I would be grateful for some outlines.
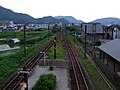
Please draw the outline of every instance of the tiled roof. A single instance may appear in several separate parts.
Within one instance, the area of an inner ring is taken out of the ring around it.
[[[113,39],[115,40],[111,40],[110,42],[105,43],[98,47],[98,48],[106,53],[115,59],[119,62],[120,62],[120,39]]]

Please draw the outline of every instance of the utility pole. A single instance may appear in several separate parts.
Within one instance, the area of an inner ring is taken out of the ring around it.
[[[56,38],[55,36],[54,43],[54,60],[56,60]]]
[[[24,26],[23,30],[24,28],[24,55],[26,58],[26,26],[27,26],[29,22],[27,22]]]
[[[85,39],[84,37],[85,41],[84,39],[85,43],[84,50],[85,50],[84,54],[84,58],[86,58],[86,41],[87,29],[87,25],[85,25]]]
[[[26,58],[26,31],[25,28],[26,30],[26,25],[24,25],[24,55]]]
[[[48,40],[50,40],[49,37],[49,33],[50,35],[49,30],[49,25],[51,24],[48,24]]]
[[[96,23],[93,23],[93,35],[94,33],[93,37],[94,35],[94,41],[93,39],[94,45],[94,50],[95,48],[96,37]]]
[[[93,35],[94,33],[93,38],[94,36],[93,40],[94,38],[93,42],[94,44],[93,49],[94,47],[93,53],[93,57],[95,60],[95,48],[96,36],[96,24],[98,23],[93,23]]]

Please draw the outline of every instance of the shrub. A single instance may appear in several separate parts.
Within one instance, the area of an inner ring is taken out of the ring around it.
[[[56,85],[56,76],[53,74],[45,74],[41,75],[39,79],[35,85],[32,90],[49,90],[53,89]]]

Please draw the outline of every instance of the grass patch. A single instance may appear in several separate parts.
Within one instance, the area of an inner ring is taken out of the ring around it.
[[[11,55],[16,53],[20,50],[11,50],[7,51],[4,51],[0,52],[0,57],[4,57],[3,58],[9,55]]]
[[[63,41],[59,40],[56,45],[56,59],[60,60],[64,60],[65,58],[65,52],[63,48],[62,42]],[[55,60],[54,59],[54,45],[47,53],[46,55],[47,59]]]
[[[16,69],[18,68],[26,62],[27,62],[28,59],[32,57],[31,56],[35,55],[40,49],[48,44],[49,40],[47,39],[45,39],[39,42],[34,46],[34,43],[32,46],[28,47],[27,52],[26,58],[25,56],[24,58],[24,54],[23,51],[24,53],[23,49],[20,49],[17,53],[10,55],[0,58],[0,86],[14,71],[18,70]],[[36,50],[35,48],[36,46]]]
[[[1,52],[0,53],[1,54],[2,54],[4,55],[0,56],[0,86],[3,82],[4,83],[5,80],[10,77],[10,75],[14,72],[22,65],[26,62],[27,62],[27,60],[37,53],[39,50],[48,44],[50,40],[47,39],[49,38],[46,38],[42,40],[37,42],[34,44],[27,44],[27,52],[26,57],[24,57],[24,53],[23,44],[18,44],[22,47],[20,49],[11,51],[10,54],[5,54],[6,53],[9,51]],[[12,37],[10,36],[15,34],[13,33],[20,33],[21,36],[21,32],[8,32],[8,34],[4,32],[5,33],[1,36],[7,35],[9,35],[5,37]],[[41,32],[41,31],[38,33],[37,31],[37,33],[39,37],[39,34],[40,33],[45,33],[46,31]],[[23,38],[22,35],[21,37]],[[35,33],[36,31],[34,32]],[[34,36],[34,33],[33,35]]]
[[[89,59],[82,59],[82,62],[85,68],[88,73],[91,80],[95,89],[96,90],[111,90],[109,87],[100,75],[97,71],[95,67],[94,67]]]

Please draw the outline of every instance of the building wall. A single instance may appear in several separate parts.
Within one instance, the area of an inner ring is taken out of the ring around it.
[[[91,35],[87,35],[86,38],[87,38],[87,42],[94,42],[94,35],[92,33]],[[99,39],[103,39],[103,35],[98,34],[96,35],[95,36],[95,42],[101,40]]]
[[[87,25],[87,33],[94,33],[93,30],[94,28],[95,30],[95,32],[98,33],[103,33],[103,28],[101,24],[99,23],[95,23],[96,25],[95,26],[93,25],[94,23],[82,23],[82,29],[85,33],[85,25]]]

